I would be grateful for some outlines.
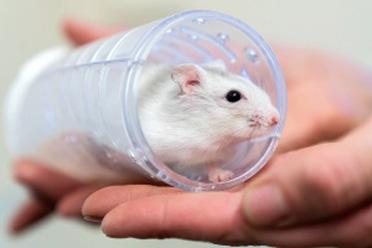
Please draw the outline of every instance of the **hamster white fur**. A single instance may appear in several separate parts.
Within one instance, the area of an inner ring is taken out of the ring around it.
[[[210,63],[201,65],[191,64],[181,64],[176,66],[154,65],[148,65],[144,66],[139,82],[139,116],[143,132],[154,153],[170,166],[189,167],[202,166],[208,174],[209,181],[218,182],[230,179],[233,175],[232,171],[224,170],[219,166],[232,157],[234,144],[268,133],[279,122],[279,113],[272,104],[268,95],[261,89],[247,79],[228,72],[222,61],[215,61]],[[118,151],[108,151],[116,158],[114,162],[110,161],[103,155],[108,148],[95,143],[92,139],[83,134],[68,132],[44,144],[37,152],[37,157],[44,162],[53,164],[65,173],[84,181],[135,182],[141,182],[141,176],[134,170],[136,166],[127,158]],[[234,102],[228,101],[227,96],[230,91],[234,91]],[[66,146],[65,138],[72,139],[76,141]],[[125,173],[121,173],[114,169],[124,167]],[[240,99],[238,100],[236,92],[240,93]]]
[[[168,165],[187,166],[205,166],[208,171],[209,180],[215,182],[228,180],[233,176],[232,172],[220,169],[220,165],[230,159],[233,154],[234,144],[265,134],[279,122],[279,113],[272,104],[269,96],[252,82],[245,78],[228,72],[223,62],[218,60],[211,63],[199,66],[195,64],[183,64],[173,67],[161,65],[150,65],[144,68],[140,82],[139,95],[139,110],[140,120],[145,137],[155,153]],[[230,102],[226,97],[232,90],[235,94],[234,102]]]

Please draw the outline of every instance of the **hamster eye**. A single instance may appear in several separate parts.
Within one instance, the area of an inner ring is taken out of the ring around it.
[[[235,90],[230,90],[226,95],[225,97],[227,101],[232,102],[232,103],[235,102],[239,101],[241,98],[241,93],[239,91]]]

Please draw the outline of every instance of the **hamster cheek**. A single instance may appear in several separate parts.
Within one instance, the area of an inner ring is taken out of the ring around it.
[[[243,138],[247,138],[251,135],[252,129],[252,127],[250,127],[250,123],[246,120],[244,119],[242,119],[237,121],[233,131],[234,131],[236,137],[240,139]]]

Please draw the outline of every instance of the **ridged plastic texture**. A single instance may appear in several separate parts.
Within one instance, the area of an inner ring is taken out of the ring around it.
[[[286,92],[284,80],[277,60],[271,49],[261,36],[245,23],[230,16],[213,11],[201,10],[183,12],[78,48],[53,62],[42,66],[42,61],[34,62],[33,67],[37,64],[43,67],[42,72],[22,80],[28,82],[16,87],[10,95],[7,113],[8,138],[12,150],[16,155],[29,154],[38,146],[59,135],[63,135],[67,145],[76,141],[75,133],[83,133],[102,147],[108,160],[112,159],[112,151],[116,151],[136,162],[138,169],[169,184],[189,191],[220,190],[234,186],[248,179],[264,166],[274,151],[284,125],[286,112]],[[144,137],[139,121],[137,110],[137,94],[135,85],[140,75],[143,64],[149,62],[154,63],[177,64],[186,62],[205,63],[216,59],[222,59],[230,71],[249,78],[268,93],[281,116],[280,123],[270,135],[241,144],[237,155],[227,166],[234,171],[235,177],[225,182],[217,183],[208,182],[203,175],[182,175],[168,167],[153,154]]]

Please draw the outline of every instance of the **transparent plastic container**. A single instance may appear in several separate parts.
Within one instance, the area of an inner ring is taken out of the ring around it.
[[[269,46],[256,32],[245,23],[225,14],[203,10],[195,10],[180,13],[84,46],[71,51],[62,48],[45,52],[33,58],[24,67],[9,94],[5,115],[9,147],[15,156],[32,156],[41,160],[46,157],[40,153],[40,147],[54,139],[58,140],[58,145],[46,151],[47,163],[53,163],[53,159],[74,156],[79,162],[67,168],[61,165],[70,174],[92,174],[91,179],[110,172],[120,177],[130,170],[158,179],[173,186],[189,191],[222,190],[244,182],[262,168],[273,154],[284,125],[286,113],[286,88],[278,62]],[[138,110],[138,94],[136,87],[144,63],[161,63],[172,65],[191,62],[201,64],[217,59],[224,61],[229,71],[246,77],[266,91],[280,114],[281,118],[274,131],[263,137],[241,143],[238,147],[235,156],[225,166],[234,171],[234,176],[229,180],[217,183],[213,183],[207,180],[204,175],[186,174],[172,169],[156,156],[146,140],[139,121]],[[98,171],[94,172],[98,167],[87,165],[95,163],[105,168],[106,172]],[[85,166],[82,170],[74,172],[73,166],[79,167],[79,163]]]

